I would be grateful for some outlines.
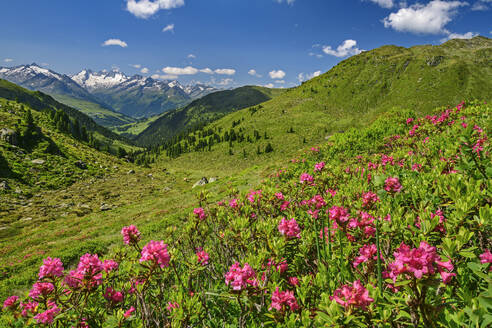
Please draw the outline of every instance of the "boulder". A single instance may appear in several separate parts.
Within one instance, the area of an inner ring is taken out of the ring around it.
[[[107,204],[102,204],[100,208],[101,211],[107,211],[112,209],[112,206]]]
[[[209,182],[206,177],[203,177],[203,178],[194,184],[192,188],[194,188],[198,186],[202,186],[208,184]]]
[[[135,171],[132,169],[128,171],[127,174],[135,174]]]
[[[2,128],[0,131],[0,139],[12,145],[18,146],[18,135],[16,131],[8,128]]]
[[[41,159],[35,159],[31,161],[31,163],[39,165],[41,165],[45,163],[45,160]]]
[[[212,183],[217,181],[219,179],[216,177],[212,177],[209,179],[209,183]]]
[[[7,181],[0,181],[0,190],[9,190],[11,189],[10,186],[9,186]]]

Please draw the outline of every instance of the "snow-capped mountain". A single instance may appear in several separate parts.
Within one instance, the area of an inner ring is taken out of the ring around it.
[[[23,65],[9,68],[5,67],[0,67],[0,77],[28,89],[43,92],[52,95],[64,95],[79,99],[94,102],[98,100],[85,89],[75,82],[67,75],[57,73],[33,63],[29,65]]]
[[[155,115],[173,109],[183,106],[195,99],[218,90],[212,87],[200,84],[185,86],[181,85],[177,80],[172,81],[168,80],[163,81],[139,75],[129,76],[117,70],[95,72],[85,69],[80,72],[72,76],[73,80],[99,99],[110,105],[116,110],[127,115],[134,117],[139,117]]]

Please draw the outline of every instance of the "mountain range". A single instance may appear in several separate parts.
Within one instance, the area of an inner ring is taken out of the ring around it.
[[[95,119],[99,124],[111,127],[135,122],[137,118],[141,118],[159,114],[185,105],[198,98],[218,90],[213,87],[204,84],[182,85],[177,81],[163,81],[138,75],[130,76],[116,70],[95,72],[85,69],[71,77],[34,64],[11,67],[0,67],[0,77],[31,90],[39,91],[49,94],[59,101],[80,110]]]

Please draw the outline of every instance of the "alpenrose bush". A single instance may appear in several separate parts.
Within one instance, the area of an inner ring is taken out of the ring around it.
[[[41,265],[37,279],[29,293],[9,296],[3,303],[2,324],[17,327],[43,326],[66,327],[302,327],[489,327],[492,323],[491,165],[489,135],[491,107],[485,104],[463,104],[442,110],[436,115],[418,118],[410,112],[395,112],[384,115],[369,128],[348,131],[334,136],[325,145],[314,147],[301,158],[292,159],[290,166],[275,173],[258,188],[242,196],[232,191],[229,198],[212,205],[204,196],[184,224],[177,240],[153,241],[134,226],[123,227],[121,244],[103,260],[97,254],[83,254],[77,266],[70,268],[56,258],[46,258]]]

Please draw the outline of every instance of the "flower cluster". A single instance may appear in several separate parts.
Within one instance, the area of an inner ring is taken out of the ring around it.
[[[232,286],[233,290],[239,291],[246,288],[249,285],[255,287],[258,285],[256,278],[256,273],[248,263],[244,264],[243,268],[241,268],[240,264],[237,262],[231,266],[228,271],[225,275],[225,281],[226,285]]]
[[[299,226],[295,218],[290,219],[292,220],[287,220],[284,216],[284,218],[282,218],[278,225],[278,229],[281,234],[284,235],[289,238],[300,238],[300,233],[301,231]]]
[[[280,291],[278,286],[272,294],[270,310],[272,309],[276,309],[278,311],[285,311],[286,308],[289,307],[291,311],[295,311],[300,308],[299,307],[293,291]]]
[[[329,218],[337,223],[337,224],[341,225],[348,221],[350,217],[349,214],[348,210],[343,207],[336,206],[332,206],[328,211],[329,215]]]
[[[153,262],[153,265],[158,265],[162,268],[169,266],[170,256],[167,249],[167,245],[162,241],[151,241],[142,248],[140,262],[151,261]]]
[[[401,191],[402,187],[398,178],[394,177],[389,177],[385,180],[385,184],[384,189],[385,190],[390,193],[396,193]]]
[[[47,258],[43,260],[43,264],[40,268],[38,276],[40,280],[46,277],[54,278],[55,277],[62,277],[63,275],[64,267],[63,269],[63,264],[59,258],[55,258],[47,257]]]
[[[196,254],[198,258],[198,263],[204,266],[209,264],[209,254],[203,250],[200,249]]]
[[[375,300],[371,298],[370,299],[368,290],[363,286],[359,279],[351,284],[344,285],[342,286],[334,292],[333,296],[330,297],[331,300],[335,300],[339,304],[346,308],[355,307],[365,309]]]
[[[131,226],[124,227],[122,228],[121,233],[123,236],[123,240],[125,244],[129,245],[138,243],[140,239],[140,233],[137,228],[133,225],[129,225]]]
[[[207,216],[203,208],[199,207],[201,208],[195,208],[193,212],[195,216],[201,220],[204,220]]]

